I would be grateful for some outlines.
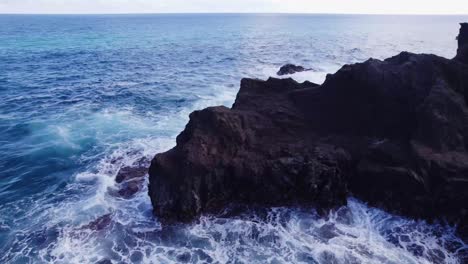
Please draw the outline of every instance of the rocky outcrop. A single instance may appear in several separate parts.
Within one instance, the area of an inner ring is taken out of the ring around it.
[[[356,196],[371,204],[394,212],[425,219],[444,218],[466,229],[468,206],[468,67],[463,58],[463,46],[461,46],[457,57],[451,60],[432,55],[403,53],[383,61],[371,59],[363,63],[345,66],[336,73],[328,76],[321,86],[309,82],[298,83],[291,79],[243,80],[235,102],[231,109],[224,107],[213,107],[192,113],[185,129],[177,138],[176,148],[156,156],[151,163],[149,192],[156,214],[166,220],[188,221],[205,212],[216,212],[230,203],[242,203],[264,205],[310,205],[324,209],[344,204],[348,195]],[[464,34],[460,34],[459,42],[463,44]]]
[[[455,59],[463,63],[468,63],[468,23],[461,23],[461,27],[459,36],[457,38],[458,42],[458,46],[457,55]]]
[[[374,205],[407,215],[429,219],[444,216],[454,223],[467,216],[468,188],[468,66],[432,55],[419,55],[407,53],[402,53],[385,61],[369,60],[363,63],[344,67],[334,75],[330,75],[322,86],[316,89],[304,89],[293,94],[293,99],[301,112],[305,113],[313,131],[320,134],[322,139],[328,143],[343,148],[351,155],[354,165],[353,170],[349,172],[349,192]]]
[[[308,71],[312,69],[307,69],[301,66],[299,66],[292,64],[287,64],[283,66],[282,66],[277,73],[278,76],[287,75],[293,74],[299,72]]]
[[[341,183],[345,181],[339,168],[349,165],[349,157],[340,149],[325,145],[318,145],[306,135],[309,130],[305,121],[288,97],[294,90],[315,87],[312,83],[299,84],[291,79],[271,79],[266,82],[256,80],[244,79],[235,104],[232,109],[221,107],[213,107],[192,113],[187,127],[177,138],[177,146],[165,154],[157,155],[150,168],[150,194],[155,205],[155,212],[166,219],[189,220],[204,211],[214,211],[223,208],[227,202],[240,202],[252,204],[285,204],[303,202],[331,206],[342,204],[346,198],[346,189]]]

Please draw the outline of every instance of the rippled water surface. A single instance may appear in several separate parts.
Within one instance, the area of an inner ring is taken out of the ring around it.
[[[191,111],[212,105],[231,105],[242,77],[266,78],[274,75],[279,66],[289,62],[315,69],[292,77],[300,81],[309,80],[320,83],[327,73],[332,73],[344,64],[362,61],[370,57],[382,59],[402,51],[433,53],[449,58],[455,56],[458,22],[467,21],[468,17],[292,15],[139,15],[103,16],[17,16],[1,15],[0,24],[0,263],[161,263],[461,263],[468,250],[467,246],[454,235],[451,228],[397,217],[367,206],[350,198],[348,206],[331,213],[329,217],[319,217],[310,209],[286,208],[267,208],[235,217],[204,217],[195,224],[163,227],[151,213],[151,205],[145,189],[129,201],[109,195],[108,189],[115,186],[114,179],[120,167],[131,164],[143,156],[150,158],[156,153],[167,150],[175,144],[175,137],[183,128]],[[87,228],[88,223],[97,220],[106,223],[102,229]]]

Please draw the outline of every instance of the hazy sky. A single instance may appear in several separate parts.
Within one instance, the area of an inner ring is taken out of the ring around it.
[[[468,0],[237,0],[233,1],[215,0],[0,0],[0,13],[169,13],[212,12],[264,12],[305,13],[346,13],[421,14],[468,14]]]

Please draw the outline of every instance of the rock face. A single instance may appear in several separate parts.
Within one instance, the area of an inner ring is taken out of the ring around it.
[[[344,151],[327,145],[319,146],[307,136],[309,129],[306,121],[288,96],[296,90],[318,86],[311,83],[298,84],[291,79],[271,79],[266,82],[256,80],[244,79],[235,104],[232,109],[221,107],[214,107],[192,113],[187,128],[177,137],[177,147],[164,154],[157,155],[150,168],[150,193],[157,214],[167,219],[190,220],[202,212],[222,209],[227,202],[234,202],[270,204],[285,204],[299,202],[315,202],[319,205],[332,206],[342,204],[346,198],[344,179],[339,167],[348,165],[350,159]]]
[[[457,60],[464,63],[468,63],[468,23],[461,23],[461,27],[459,36],[457,37],[458,41],[458,49],[456,59]]]
[[[299,66],[292,64],[287,64],[283,66],[282,66],[277,73],[278,76],[286,75],[291,74],[295,74],[293,73],[307,71],[310,69],[307,69],[301,66]]]
[[[466,232],[468,220],[468,65],[463,58],[467,24],[463,24],[459,40],[461,44],[457,57],[451,60],[432,55],[403,53],[383,61],[371,59],[363,63],[345,66],[336,73],[327,77],[321,86],[309,82],[298,83],[291,79],[270,79],[266,81],[243,79],[235,102],[231,109],[224,107],[213,107],[192,113],[185,129],[177,138],[177,146],[168,152],[156,155],[151,164],[149,193],[156,214],[166,220],[188,221],[205,212],[215,212],[230,203],[241,203],[278,206],[295,204],[310,205],[324,209],[344,204],[349,195],[357,196],[375,206],[409,216],[428,219],[443,217],[453,223],[459,223],[461,232]]]

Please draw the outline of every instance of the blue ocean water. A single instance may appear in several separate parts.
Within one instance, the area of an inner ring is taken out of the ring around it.
[[[206,216],[196,223],[163,228],[151,212],[151,205],[145,189],[129,201],[110,196],[107,189],[115,187],[114,179],[119,168],[173,147],[176,135],[183,129],[191,111],[213,105],[232,105],[242,77],[263,78],[274,76],[277,69],[285,63],[296,63],[315,70],[291,76],[299,81],[310,80],[318,83],[345,64],[363,61],[370,57],[382,59],[404,51],[431,53],[450,58],[455,55],[459,21],[468,21],[468,17],[446,16],[265,15],[206,15],[173,15],[0,15],[0,263],[94,263],[104,260],[114,263],[447,263],[461,263],[460,257],[468,255],[468,246],[455,236],[451,227],[424,223],[388,214],[350,198],[348,206],[331,213],[328,218],[320,218],[314,212],[293,208],[267,208],[263,218],[253,212],[241,218],[218,218]],[[93,230],[82,227],[108,213],[112,216],[111,224],[102,230]]]

